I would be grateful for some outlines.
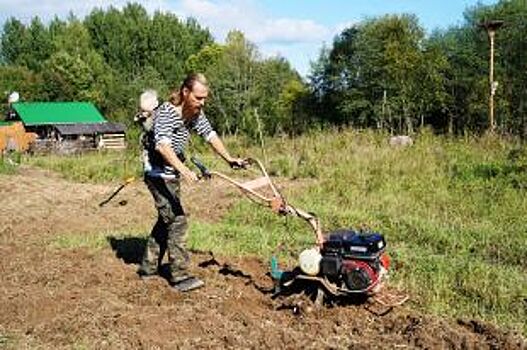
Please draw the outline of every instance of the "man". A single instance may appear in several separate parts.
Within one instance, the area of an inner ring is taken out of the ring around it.
[[[184,151],[190,135],[190,131],[194,130],[210,144],[214,151],[233,167],[240,168],[245,166],[245,160],[231,156],[203,113],[203,108],[208,95],[208,88],[206,78],[201,74],[191,74],[183,82],[179,90],[171,96],[169,101],[162,104],[155,110],[153,133],[153,143],[149,153],[149,159],[153,169],[145,174],[145,182],[153,196],[158,213],[158,219],[152,230],[151,235],[148,240],[141,266],[138,271],[140,276],[148,276],[156,274],[166,250],[168,252],[170,271],[170,283],[176,290],[185,292],[198,288],[204,285],[202,281],[188,273],[189,254],[186,248],[186,240],[187,220],[180,199],[180,177],[189,183],[198,181],[197,175],[186,166]]]

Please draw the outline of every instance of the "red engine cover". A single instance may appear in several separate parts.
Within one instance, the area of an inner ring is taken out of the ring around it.
[[[355,291],[360,291],[367,292],[376,286],[379,281],[379,272],[366,262],[367,261],[346,259],[342,263],[342,273],[345,277],[345,281],[346,285],[350,290]]]

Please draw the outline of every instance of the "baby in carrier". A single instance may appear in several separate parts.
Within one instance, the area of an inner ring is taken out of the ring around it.
[[[153,125],[154,111],[159,105],[157,93],[155,90],[146,90],[140,95],[139,102],[140,112],[134,117],[134,121],[140,124],[142,131],[140,138],[142,149],[142,160],[144,173],[149,173],[152,169],[152,164],[150,158],[151,147],[153,144]]]

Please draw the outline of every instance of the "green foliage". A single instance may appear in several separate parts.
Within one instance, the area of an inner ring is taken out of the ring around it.
[[[52,46],[52,42],[47,28],[42,23],[38,17],[34,17],[28,29],[29,42],[31,46],[30,52],[26,51],[24,57],[28,68],[37,72],[42,69],[42,63],[51,55],[53,47]]]
[[[496,19],[504,20],[505,25],[496,33],[496,67],[495,80],[499,82],[497,93],[497,125],[504,131],[527,136],[527,92],[526,88],[527,84],[527,62],[525,54],[527,47],[527,43],[523,34],[527,29],[527,24],[524,19],[527,15],[527,2],[520,0],[505,1],[501,0],[495,6],[485,7],[481,14],[476,17],[481,20]]]
[[[19,92],[22,100],[25,100],[27,96],[34,96],[38,99],[44,99],[45,95],[45,85],[41,74],[35,73],[23,66],[3,65],[5,66],[0,65],[0,91],[8,94],[14,91]],[[7,96],[4,96],[7,100]],[[2,106],[3,109],[6,106]]]
[[[210,33],[198,25],[194,20],[182,21],[172,14],[157,12],[150,18],[145,9],[137,4],[127,4],[122,11],[112,8],[106,12],[102,10],[95,10],[86,18],[85,23],[90,33],[96,48],[103,56],[110,66],[128,79],[140,74],[144,67],[150,66],[161,74],[167,85],[174,86],[184,75],[183,63],[190,56],[212,41]]]
[[[25,64],[23,56],[28,54],[28,41],[29,39],[26,28],[22,23],[22,22],[15,18],[10,18],[4,24],[1,42],[1,55],[5,63],[17,65],[24,65]]]
[[[139,5],[129,3],[123,8],[122,12],[114,8],[110,8],[107,12],[100,10],[94,10],[85,20],[85,24],[92,37],[95,48],[103,55],[110,66],[116,70],[123,74],[132,76],[138,74],[147,61],[148,53],[148,40],[150,21],[145,9]]]
[[[275,122],[277,129],[281,129],[281,131],[291,134],[304,131],[312,127],[310,123],[313,119],[311,113],[307,111],[309,105],[310,93],[307,85],[298,79],[292,79],[285,83],[279,95],[276,105],[278,112],[278,121]]]
[[[51,100],[62,101],[64,100],[69,101],[96,101],[95,95],[96,91],[94,88],[96,80],[90,66],[79,56],[72,56],[68,53],[64,51],[59,51],[53,55],[46,63],[43,75],[44,80],[47,82],[46,88],[48,96]]]
[[[339,125],[346,124],[387,129],[391,131],[409,133],[417,126],[431,125],[439,132],[457,133],[472,132],[481,133],[488,129],[489,61],[489,47],[487,33],[480,27],[480,23],[490,19],[502,19],[506,24],[496,32],[494,75],[499,84],[494,97],[496,121],[501,132],[525,136],[527,131],[526,108],[527,87],[524,31],[527,8],[524,0],[502,1],[494,5],[477,5],[465,11],[465,23],[458,27],[452,27],[444,31],[436,31],[426,39],[415,17],[411,15],[389,15],[365,20],[352,27],[344,29],[335,39],[331,48],[322,48],[320,57],[313,67],[311,83],[325,119],[331,123]]]
[[[56,18],[46,26],[36,17],[27,26],[14,17],[5,22],[1,36],[0,64],[0,85],[6,92],[19,91],[22,99],[31,101],[88,100],[95,103],[110,120],[121,121],[130,124],[138,104],[137,100],[140,93],[148,88],[156,89],[163,101],[169,89],[178,86],[185,73],[184,64],[188,57],[212,42],[211,34],[194,20],[182,21],[172,14],[157,12],[151,17],[140,4],[128,4],[121,10],[111,7],[107,10],[95,9],[82,21],[72,15],[65,22]]]
[[[436,51],[423,49],[424,33],[415,16],[407,15],[388,15],[383,17],[366,20],[355,26],[346,29],[335,39],[331,50],[323,52],[312,79],[324,106],[330,106],[331,113],[327,117],[331,122],[339,124],[349,124],[366,127],[385,128],[399,132],[412,132],[415,126],[423,123],[422,118],[441,96],[440,58]],[[427,94],[422,92],[435,91]]]
[[[42,64],[51,54],[53,49],[49,31],[42,23],[38,17],[34,17],[29,26],[25,26],[19,20],[12,18],[5,22],[1,42],[1,49],[0,54],[4,59],[6,63],[15,65],[24,66],[33,71],[38,72],[41,70]]]
[[[256,46],[247,40],[240,31],[229,32],[225,45],[213,44],[205,47],[195,55],[190,56],[186,63],[187,71],[201,71],[208,77],[211,88],[211,98],[207,107],[207,113],[211,118],[215,126],[220,132],[232,134],[242,133],[256,140],[261,135],[272,135],[281,132],[290,132],[293,124],[294,101],[281,101],[282,93],[288,84],[295,84],[299,90],[303,84],[288,62],[281,58],[270,58],[262,60]]]

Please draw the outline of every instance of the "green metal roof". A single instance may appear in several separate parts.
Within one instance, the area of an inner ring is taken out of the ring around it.
[[[12,105],[24,124],[25,125],[63,124],[82,123],[96,123],[107,122],[104,118],[93,104],[88,102],[19,102]]]

